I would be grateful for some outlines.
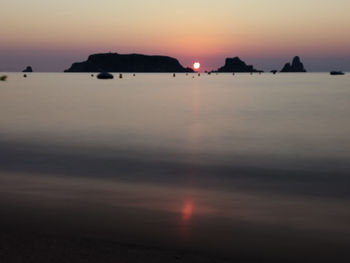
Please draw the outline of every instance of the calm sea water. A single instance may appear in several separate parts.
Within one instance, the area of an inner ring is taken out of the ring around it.
[[[20,74],[11,73],[7,82],[0,82],[0,189],[2,207],[31,207],[33,214],[42,216],[42,211],[48,209],[64,218],[72,217],[83,230],[128,240],[194,249],[209,249],[222,254],[239,253],[270,257],[308,259],[334,257],[343,258],[350,239],[350,99],[350,75],[335,77],[325,73],[305,74],[252,75],[247,74],[193,75],[177,74],[174,79],[171,74],[124,74],[122,79],[98,80],[87,74],[48,74],[34,73],[25,78]],[[83,214],[91,219],[87,222],[78,216]]]

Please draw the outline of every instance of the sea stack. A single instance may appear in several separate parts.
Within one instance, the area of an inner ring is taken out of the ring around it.
[[[25,69],[21,72],[33,72],[33,70],[31,66],[27,66],[26,69]]]
[[[284,67],[282,68],[281,72],[307,72],[305,68],[304,67],[303,63],[301,61],[299,56],[295,56],[293,59],[292,64],[290,63],[286,63]]]
[[[258,72],[252,65],[248,65],[238,57],[233,57],[235,58],[226,58],[225,65],[217,70],[219,72],[248,72],[246,73],[254,72]]]

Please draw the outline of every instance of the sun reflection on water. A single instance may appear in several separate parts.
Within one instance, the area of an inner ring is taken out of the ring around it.
[[[182,219],[183,223],[189,222],[192,217],[194,209],[194,206],[193,201],[186,201],[183,207],[181,212],[182,216]]]

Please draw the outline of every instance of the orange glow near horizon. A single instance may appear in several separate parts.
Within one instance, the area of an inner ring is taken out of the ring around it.
[[[315,0],[303,1],[299,0],[293,1],[265,0],[237,1],[219,0],[215,6],[208,0],[190,2],[183,0],[174,1],[154,0],[114,1],[70,0],[51,1],[49,5],[43,0],[28,1],[12,0],[2,0],[2,8],[7,11],[1,16],[0,30],[2,35],[0,46],[1,61],[0,67],[7,68],[10,60],[21,68],[26,61],[38,61],[37,64],[47,65],[56,63],[64,56],[77,53],[82,61],[87,55],[95,53],[115,52],[123,54],[134,53],[171,56],[185,62],[184,66],[189,68],[195,59],[200,59],[203,63],[201,70],[210,70],[222,65],[226,57],[239,56],[243,58],[272,57],[281,57],[285,63],[285,58],[296,55],[305,56],[341,57],[348,56],[350,49],[350,35],[344,33],[350,31],[350,19],[348,15],[350,1],[346,0],[323,1]],[[43,50],[48,53],[43,56],[37,56]],[[294,18],[298,13],[298,19]]]

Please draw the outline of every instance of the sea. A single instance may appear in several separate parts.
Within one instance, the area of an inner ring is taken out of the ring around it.
[[[2,73],[8,76],[7,82],[0,82],[0,204],[2,227],[34,232],[43,230],[57,234],[78,235],[146,246],[204,253],[216,258],[232,259],[237,262],[349,262],[350,228],[350,75],[332,76],[328,73],[242,74],[167,74],[122,74],[122,78],[115,72],[113,80],[100,80],[92,73],[26,73]]]

